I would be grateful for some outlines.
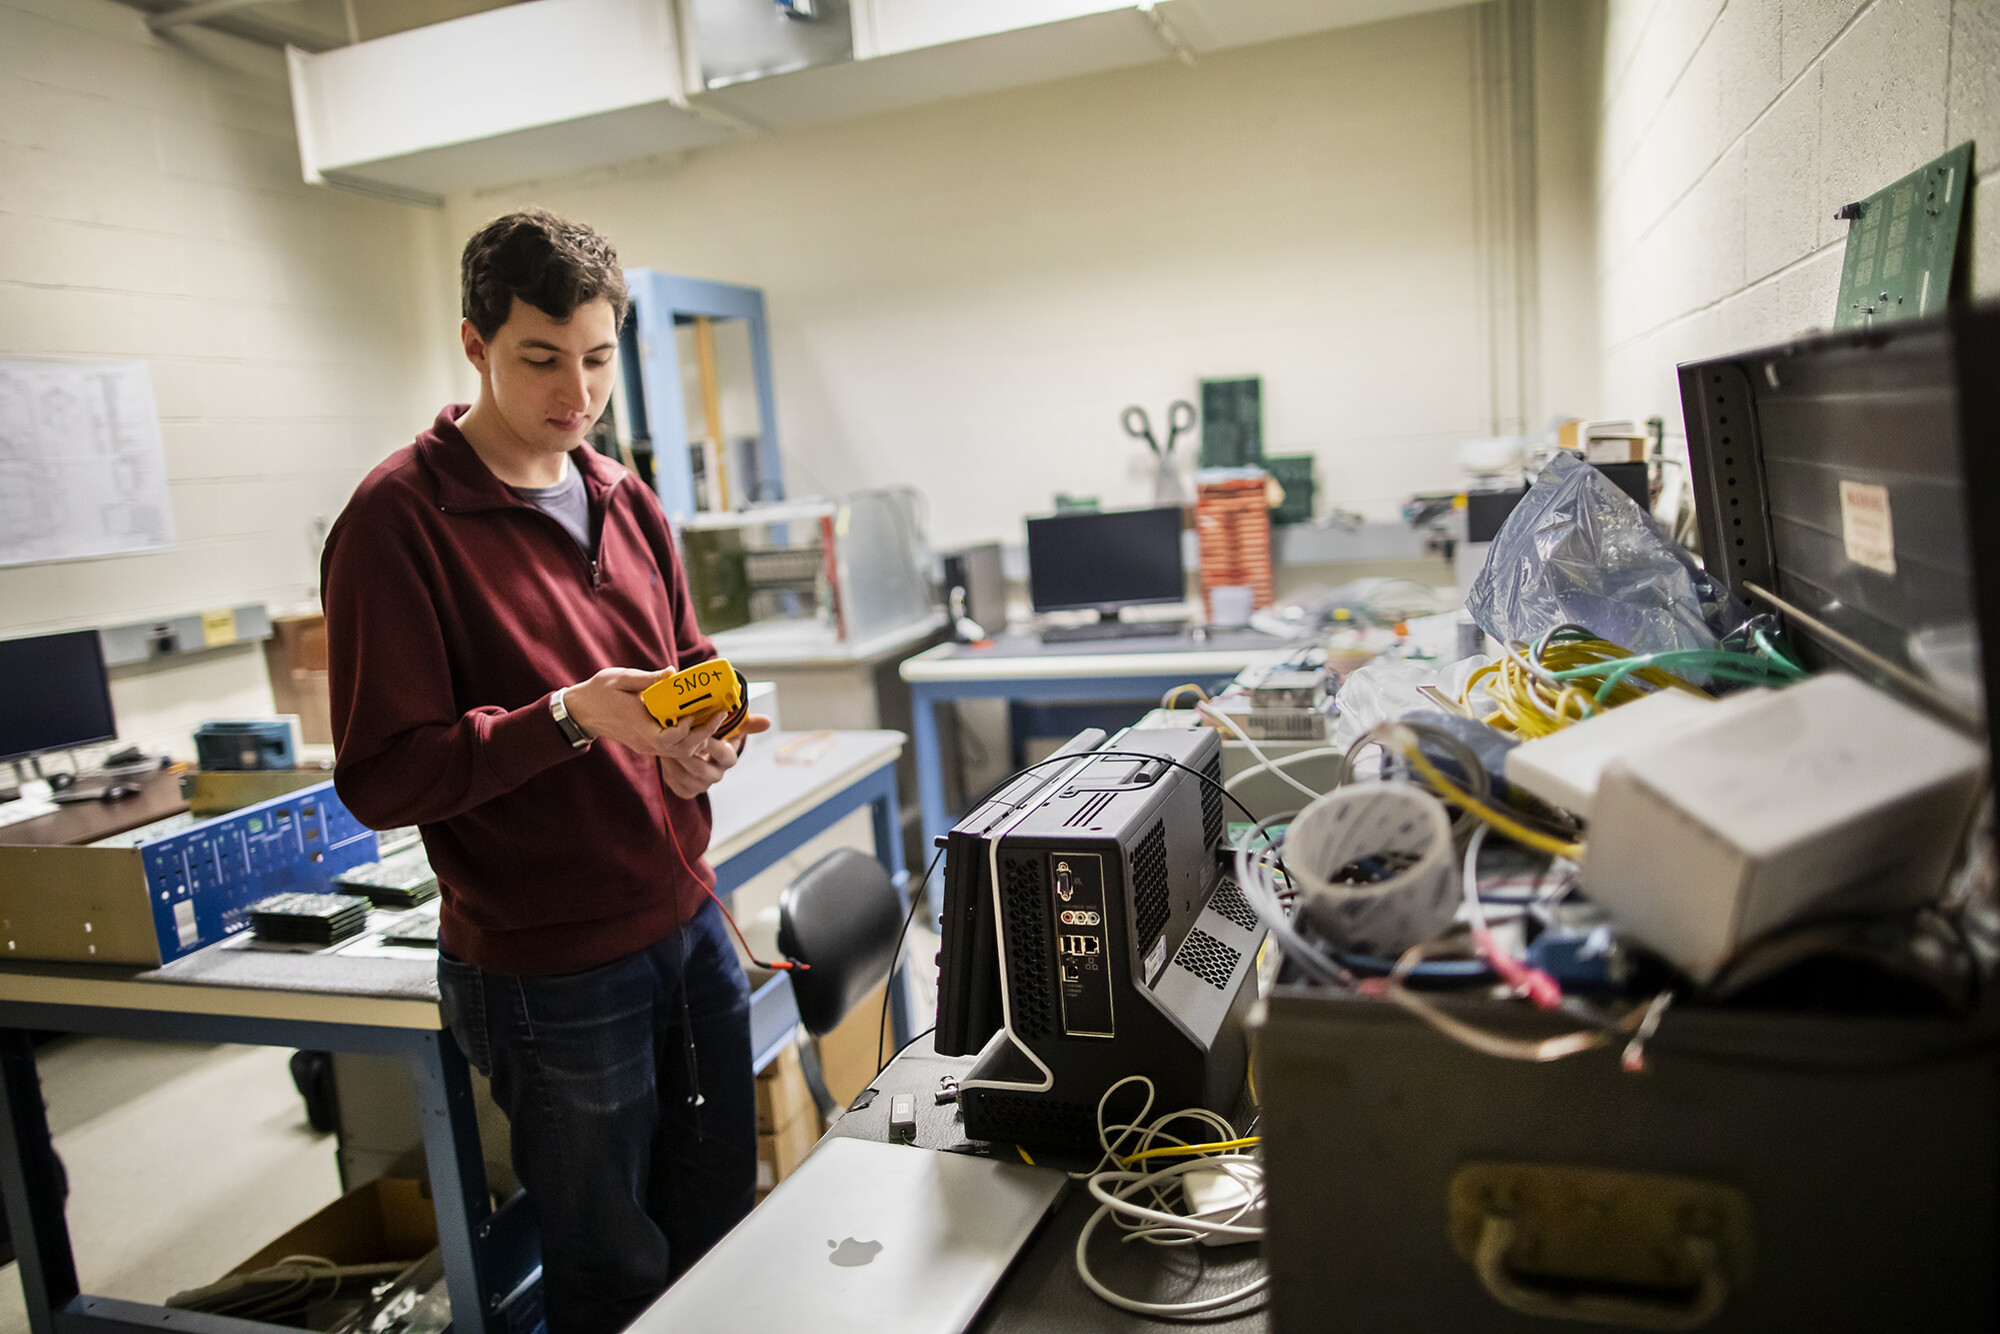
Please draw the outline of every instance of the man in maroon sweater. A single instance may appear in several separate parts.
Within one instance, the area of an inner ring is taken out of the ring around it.
[[[710,895],[708,789],[737,762],[738,748],[704,728],[661,729],[637,696],[664,673],[714,656],[695,621],[682,567],[657,499],[634,475],[584,445],[612,389],[626,293],[614,250],[591,229],[533,210],[496,219],[467,242],[462,259],[463,346],[481,381],[476,403],[445,408],[432,427],[365,477],[327,538],[323,566],[339,796],[371,827],[419,824],[442,891],[439,985],[447,1024],[510,1118],[515,1165],[541,1220],[547,1318],[551,1334],[608,1334],[623,1327],[751,1207],[755,1175],[755,1127],[746,981]]]

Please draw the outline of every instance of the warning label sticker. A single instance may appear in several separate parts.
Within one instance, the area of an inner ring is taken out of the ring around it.
[[[1888,491],[1884,486],[1843,480],[1840,485],[1843,542],[1847,557],[1855,563],[1893,576],[1896,572],[1892,515]]]

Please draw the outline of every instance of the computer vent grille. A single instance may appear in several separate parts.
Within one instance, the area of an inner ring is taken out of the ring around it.
[[[1133,916],[1134,938],[1139,956],[1143,959],[1158,939],[1169,917],[1169,894],[1164,822],[1158,821],[1140,844],[1132,858]]]
[[[1258,929],[1259,919],[1235,882],[1225,876],[1209,900],[1209,907],[1220,916],[1245,930],[1254,931]]]
[[[963,1112],[968,1132],[976,1132],[980,1138],[1004,1138],[1026,1143],[1080,1147],[1095,1144],[1097,1123],[1095,1106],[1036,1095],[1011,1094],[985,1089],[967,1090]]]
[[[1176,966],[1194,975],[1218,990],[1226,989],[1242,956],[1241,952],[1221,942],[1198,928],[1193,928],[1184,941],[1174,960]]]
[[[1052,1008],[1048,967],[1047,931],[1042,858],[1036,857],[1002,857],[1002,899],[1006,912],[1010,1014],[1014,1031],[1023,1038],[1041,1038],[1050,1032]]]
[[[1201,791],[1204,843],[1206,849],[1212,850],[1220,845],[1225,832],[1225,826],[1222,790],[1222,772],[1219,758],[1212,758],[1204,770],[1204,775],[1209,781],[1201,783]]]

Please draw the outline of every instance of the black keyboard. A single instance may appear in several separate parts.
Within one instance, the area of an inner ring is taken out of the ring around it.
[[[1040,633],[1040,641],[1045,644],[1060,644],[1138,638],[1174,637],[1189,633],[1188,622],[1171,620],[1128,621],[1106,621],[1070,626],[1049,627]]]

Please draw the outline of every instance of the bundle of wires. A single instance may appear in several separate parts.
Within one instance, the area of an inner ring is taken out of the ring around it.
[[[315,1302],[331,1299],[347,1291],[367,1295],[412,1267],[405,1261],[340,1266],[330,1259],[315,1255],[291,1255],[264,1269],[232,1275],[212,1284],[175,1294],[167,1300],[170,1307],[228,1316],[238,1319],[302,1324],[305,1311]]]
[[[1546,736],[1594,714],[1669,688],[1707,698],[1707,692],[1685,679],[1685,673],[1731,684],[1780,685],[1803,678],[1806,673],[1761,626],[1748,632],[1749,650],[1730,648],[1678,650],[1636,655],[1622,647],[1595,636],[1587,627],[1572,624],[1555,627],[1532,644],[1503,644],[1503,658],[1473,673],[1460,696],[1460,705],[1471,712],[1473,690],[1482,688],[1497,710],[1487,721],[1497,729],[1525,739]]]
[[[1178,1303],[1149,1303],[1112,1291],[1090,1269],[1087,1252],[1091,1239],[1107,1216],[1126,1234],[1120,1240],[1169,1247],[1260,1241],[1264,1195],[1263,1163],[1254,1153],[1260,1137],[1239,1135],[1225,1117],[1203,1108],[1182,1109],[1147,1121],[1156,1093],[1150,1078],[1132,1074],[1111,1085],[1099,1100],[1096,1115],[1102,1159],[1090,1172],[1077,1173],[1099,1205],[1079,1234],[1074,1258],[1080,1280],[1101,1299],[1130,1312],[1157,1317],[1191,1317],[1219,1311],[1260,1294],[1268,1284],[1268,1273],[1224,1294]],[[1220,1212],[1197,1213],[1189,1189],[1196,1175],[1223,1176],[1237,1188],[1235,1204]],[[1113,1125],[1106,1123],[1106,1107],[1118,1090],[1134,1083],[1143,1089],[1144,1101],[1129,1123]],[[1178,1125],[1196,1127],[1210,1138],[1190,1144],[1168,1128]]]
[[[1289,812],[1257,821],[1236,849],[1236,882],[1277,946],[1303,976],[1320,985],[1379,993],[1456,1040],[1492,1056],[1534,1062],[1557,1060],[1627,1037],[1626,1065],[1635,1069],[1668,998],[1664,995],[1620,1017],[1607,1016],[1562,993],[1554,979],[1511,956],[1486,925],[1477,890],[1477,856],[1489,830],[1551,857],[1552,865],[1579,861],[1583,850],[1576,827],[1558,812],[1518,810],[1502,802],[1485,767],[1467,743],[1441,726],[1414,719],[1377,725],[1346,750],[1336,786],[1355,780],[1360,752],[1377,745],[1402,762],[1411,777],[1461,812],[1455,828],[1465,848],[1464,891],[1473,948],[1504,982],[1543,1009],[1560,1009],[1586,1024],[1577,1032],[1531,1041],[1490,1033],[1461,1021],[1405,985],[1413,971],[1440,942],[1420,942],[1404,952],[1385,980],[1363,984],[1293,921],[1293,883],[1284,862],[1284,830],[1298,813]],[[1522,647],[1472,680],[1510,669],[1536,699],[1520,711],[1534,720],[1522,732],[1542,736],[1559,729],[1556,710],[1568,710],[1568,722],[1661,688],[1704,693],[1659,665],[1660,654],[1637,658],[1575,626],[1558,628],[1530,650]],[[1759,656],[1722,650],[1705,664],[1710,673],[1775,683],[1799,668],[1767,639]],[[1555,676],[1614,675],[1594,695]],[[1282,764],[1258,755],[1258,768],[1277,771],[1308,797],[1324,796],[1282,774]],[[1217,713],[1214,722],[1232,732],[1228,719]],[[1732,658],[1762,663],[1744,667]]]
[[[1296,813],[1266,818],[1238,848],[1235,867],[1237,882],[1246,900],[1269,928],[1273,941],[1300,973],[1320,985],[1376,994],[1404,1009],[1449,1038],[1488,1056],[1538,1064],[1563,1059],[1625,1039],[1623,1066],[1629,1070],[1643,1069],[1644,1049],[1672,996],[1665,992],[1621,1015],[1605,1015],[1577,998],[1563,995],[1554,979],[1512,957],[1487,927],[1479,900],[1477,860],[1486,830],[1476,829],[1466,852],[1464,890],[1471,920],[1473,947],[1503,980],[1542,1009],[1559,1010],[1583,1025],[1577,1030],[1539,1039],[1524,1039],[1486,1030],[1454,1015],[1407,985],[1413,970],[1439,948],[1440,942],[1422,942],[1404,951],[1385,980],[1361,982],[1300,931],[1292,919],[1290,878],[1283,861],[1283,827]]]

